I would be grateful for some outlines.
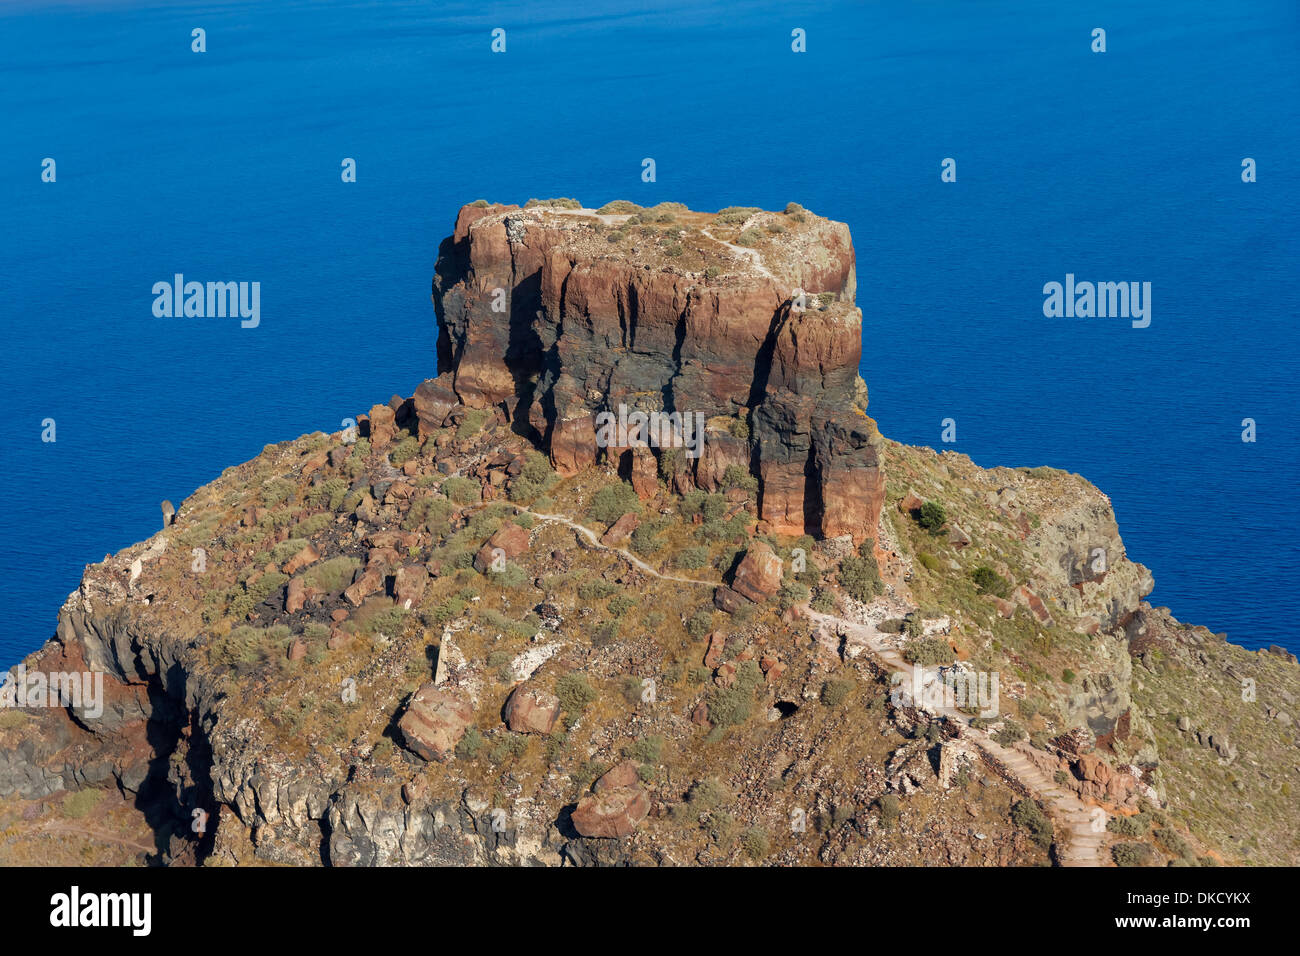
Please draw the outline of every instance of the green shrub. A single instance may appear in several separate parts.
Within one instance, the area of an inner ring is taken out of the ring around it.
[[[770,851],[770,839],[766,830],[760,827],[750,827],[742,834],[740,842],[743,850],[751,859],[758,860],[767,856]]]
[[[587,510],[590,517],[598,522],[612,524],[628,512],[640,512],[641,504],[635,492],[629,484],[618,482],[601,488],[592,498]]]
[[[490,409],[466,409],[456,433],[458,439],[467,439],[479,433],[493,414]]]
[[[1054,834],[1052,825],[1036,802],[1029,798],[1023,798],[1013,805],[1011,813],[1011,819],[1014,824],[1029,831],[1031,838],[1041,847],[1045,849],[1051,846]]]
[[[890,828],[897,823],[901,815],[901,807],[899,799],[895,794],[889,793],[881,796],[877,801],[880,811],[882,825],[886,828]]]
[[[265,507],[272,508],[289,500],[293,495],[296,489],[295,484],[283,479],[276,479],[262,488],[262,502]]]
[[[394,466],[400,467],[408,461],[418,456],[420,449],[420,442],[417,436],[409,435],[395,445],[389,454],[390,460]]]
[[[481,497],[481,487],[478,481],[460,476],[448,477],[443,483],[442,489],[449,499],[459,504],[468,505],[479,501]]]
[[[1005,719],[1002,726],[993,736],[993,739],[1002,746],[1010,746],[1026,736],[1026,732],[1020,725],[1009,719]]]
[[[757,207],[730,206],[718,211],[714,220],[720,224],[732,225],[741,223],[753,215],[763,210]]]
[[[350,585],[361,563],[359,559],[347,556],[340,556],[315,564],[302,574],[304,585],[323,592],[332,593],[340,592]]]
[[[1067,684],[1071,684],[1076,678],[1076,674],[1069,667],[1062,670],[1062,681]]]
[[[662,545],[658,540],[658,536],[668,527],[669,523],[666,519],[655,519],[642,522],[633,532],[629,544],[632,551],[641,557],[648,557],[658,550]]]
[[[657,735],[650,735],[636,740],[626,751],[628,757],[641,763],[650,764],[656,764],[660,762],[662,755],[662,750],[665,743],[665,738]]]
[[[469,759],[474,757],[485,743],[483,736],[477,728],[470,726],[455,747],[455,752],[458,757]]]
[[[620,589],[617,584],[593,578],[582,581],[578,586],[577,591],[578,595],[583,601],[590,602],[601,600],[614,594]]]
[[[609,611],[615,618],[619,618],[629,611],[635,608],[638,603],[636,599],[626,594],[617,594],[610,599],[607,606]]]
[[[685,626],[688,633],[694,638],[699,639],[710,632],[713,628],[713,619],[712,612],[706,608],[700,608],[688,620]]]
[[[270,572],[261,575],[247,587],[248,593],[252,596],[254,604],[261,603],[287,584],[289,580],[289,576],[280,572]]]
[[[537,452],[529,452],[525,457],[521,470],[520,477],[536,483],[542,485],[552,478],[555,474],[546,456]]]
[[[524,208],[545,207],[550,207],[573,210],[577,210],[582,208],[581,202],[573,198],[562,197],[550,199],[540,199],[532,198],[527,201]]]
[[[884,584],[873,554],[869,552],[864,556],[849,555],[842,562],[839,574],[840,582],[846,593],[859,602],[868,603],[874,598],[884,593]]]
[[[758,492],[758,480],[745,467],[733,464],[726,467],[722,481],[723,488],[739,488],[752,493]]]
[[[705,778],[695,782],[688,792],[686,799],[693,809],[704,811],[711,810],[730,802],[732,795],[728,789],[714,778]]]
[[[1113,845],[1111,851],[1114,862],[1121,867],[1142,867],[1151,865],[1155,860],[1155,854],[1151,847],[1141,843],[1126,842]]]
[[[909,640],[904,649],[904,657],[908,662],[925,667],[947,665],[953,663],[954,657],[952,649],[945,640],[937,637],[922,637]]]
[[[824,682],[820,692],[821,703],[828,707],[837,707],[846,701],[855,687],[855,683],[851,677],[844,677]]]
[[[763,235],[760,230],[751,227],[742,231],[735,241],[735,244],[742,246],[749,247],[755,246],[763,239]]]
[[[613,200],[598,208],[596,212],[601,215],[624,215],[637,213],[643,208],[637,204],[624,200]]]
[[[282,564],[302,550],[308,545],[309,541],[299,538],[290,538],[278,543],[272,549],[270,556],[272,561],[277,564]]]
[[[570,718],[576,720],[587,707],[596,700],[597,694],[582,674],[572,672],[563,676],[557,681],[555,692],[560,701],[562,711]]]
[[[318,534],[331,524],[334,519],[333,515],[326,513],[321,513],[306,518],[294,525],[290,533],[293,538],[311,538]]]
[[[945,510],[940,503],[932,501],[927,501],[917,510],[916,519],[919,525],[934,534],[938,534],[948,519]]]
[[[790,580],[783,583],[778,593],[778,606],[783,612],[793,606],[802,604],[808,601],[811,592],[808,587],[796,580]]]
[[[1129,837],[1137,837],[1145,835],[1149,827],[1149,822],[1142,813],[1132,816],[1113,816],[1107,821],[1106,828],[1110,832]]]
[[[1004,599],[1010,592],[1011,586],[1009,582],[990,567],[986,565],[979,565],[971,571],[971,576],[980,594],[993,594]]]
[[[932,554],[922,551],[917,554],[917,559],[920,564],[928,570],[932,572],[938,572],[942,566],[940,560]]]
[[[709,550],[701,546],[692,546],[684,549],[677,554],[674,562],[676,567],[681,570],[697,570],[706,566],[708,562]]]

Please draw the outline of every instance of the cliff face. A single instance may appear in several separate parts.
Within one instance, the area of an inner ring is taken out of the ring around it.
[[[662,472],[677,491],[717,489],[728,467],[737,466],[757,477],[760,515],[775,532],[830,537],[850,534],[857,543],[874,536],[884,488],[876,427],[856,403],[862,338],[860,312],[853,306],[856,264],[847,227],[794,207],[781,214],[747,209],[706,215],[675,207],[655,213],[601,214],[586,209],[474,205],[460,209],[454,233],[441,246],[433,295],[439,326],[439,377],[421,385],[414,400],[423,430],[440,427],[457,406],[502,408],[518,430],[547,450],[559,474],[570,475],[606,456],[642,491]],[[700,457],[668,453],[651,439],[601,447],[597,418],[603,411],[617,416],[619,408],[702,416],[708,422]]]

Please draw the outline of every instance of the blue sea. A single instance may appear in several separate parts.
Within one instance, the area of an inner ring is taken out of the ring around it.
[[[782,208],[791,200],[850,225],[856,247],[870,411],[890,438],[965,452],[981,465],[1051,465],[1083,474],[1111,496],[1130,555],[1155,573],[1154,602],[1251,648],[1278,643],[1300,652],[1300,505],[1296,496],[1298,347],[1300,8],[1293,0],[1123,0],[1093,3],[968,0],[827,4],[586,0],[580,3],[102,3],[0,5],[0,286],[7,504],[0,513],[0,572],[6,611],[0,662],[8,665],[47,639],[84,566],[154,532],[162,498],[176,501],[269,443],[324,429],[435,374],[435,327],[428,293],[437,247],[462,202],[547,197]],[[246,330],[237,319],[155,318],[151,287],[173,277],[261,282],[261,324]],[[1078,280],[1151,282],[1151,326],[1136,330],[1124,319],[1043,317],[1044,283]],[[943,419],[956,419],[956,442],[940,444]],[[956,159],[957,182],[941,182],[940,162]],[[343,158],[357,161],[357,182],[341,182]],[[506,30],[506,52],[491,52],[493,29]],[[1242,183],[1245,157],[1256,160],[1257,182]],[[191,52],[193,29],[205,30],[206,53]],[[793,29],[805,30],[807,52],[791,51]],[[1094,28],[1106,30],[1106,52],[1092,53]],[[55,159],[56,182],[41,182],[44,158]],[[656,160],[656,182],[640,179],[645,157]],[[1257,441],[1241,441],[1245,418],[1256,422]],[[43,420],[54,419],[56,442],[42,442]]]

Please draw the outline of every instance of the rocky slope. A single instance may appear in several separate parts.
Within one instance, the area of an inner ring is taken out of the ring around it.
[[[802,209],[694,211],[555,201],[523,208],[474,204],[461,210],[434,277],[439,376],[359,417],[359,430],[278,443],[194,493],[154,537],[90,567],[59,613],[56,637],[25,662],[28,672],[102,672],[104,708],[13,706],[0,713],[0,862],[356,865],[411,864],[1123,864],[1297,863],[1294,800],[1300,667],[1285,653],[1248,652],[1145,603],[1152,576],[1127,557],[1109,500],[1081,478],[1050,469],[980,469],[964,456],[890,443],[866,416],[852,247],[846,228]],[[601,443],[597,416],[618,407],[703,415],[709,427],[698,460],[650,441]],[[999,677],[996,705],[951,706],[908,691],[923,671]]]

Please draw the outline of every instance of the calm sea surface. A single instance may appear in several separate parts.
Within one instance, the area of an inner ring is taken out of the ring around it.
[[[892,439],[939,447],[942,419],[957,420],[956,448],[984,465],[1052,465],[1084,474],[1112,497],[1130,555],[1155,572],[1153,601],[1250,647],[1279,643],[1299,651],[1300,504],[1296,500],[1297,314],[1300,14],[1294,0],[1070,3],[936,1],[895,4],[585,3],[334,3],[0,6],[0,299],[7,506],[0,511],[0,579],[7,595],[0,663],[10,664],[52,635],[58,609],[86,566],[156,530],[161,498],[177,501],[268,443],[325,428],[434,374],[435,326],[428,293],[436,249],[463,201],[575,196],[586,203],[682,201],[695,208],[802,203],[853,228],[872,414]],[[236,319],[155,319],[150,287],[180,271],[192,279],[260,281],[261,326],[243,330]],[[1121,319],[1045,319],[1042,286],[1069,273],[1088,280],[1152,282],[1151,327],[1137,330]],[[957,183],[939,182],[944,157],[957,159]],[[1090,52],[1092,28],[1107,30],[1107,53]],[[358,182],[341,183],[342,158],[357,160]],[[191,29],[206,30],[207,53],[191,53]],[[1258,182],[1241,182],[1242,158],[1257,161]],[[495,27],[506,29],[507,53],[489,52]],[[792,29],[806,30],[807,53],[790,52]],[[44,157],[56,159],[57,182],[39,181]],[[640,181],[643,158],[656,159],[657,182]],[[1242,419],[1257,421],[1258,441],[1241,442]],[[57,442],[40,441],[45,418],[56,420]]]

